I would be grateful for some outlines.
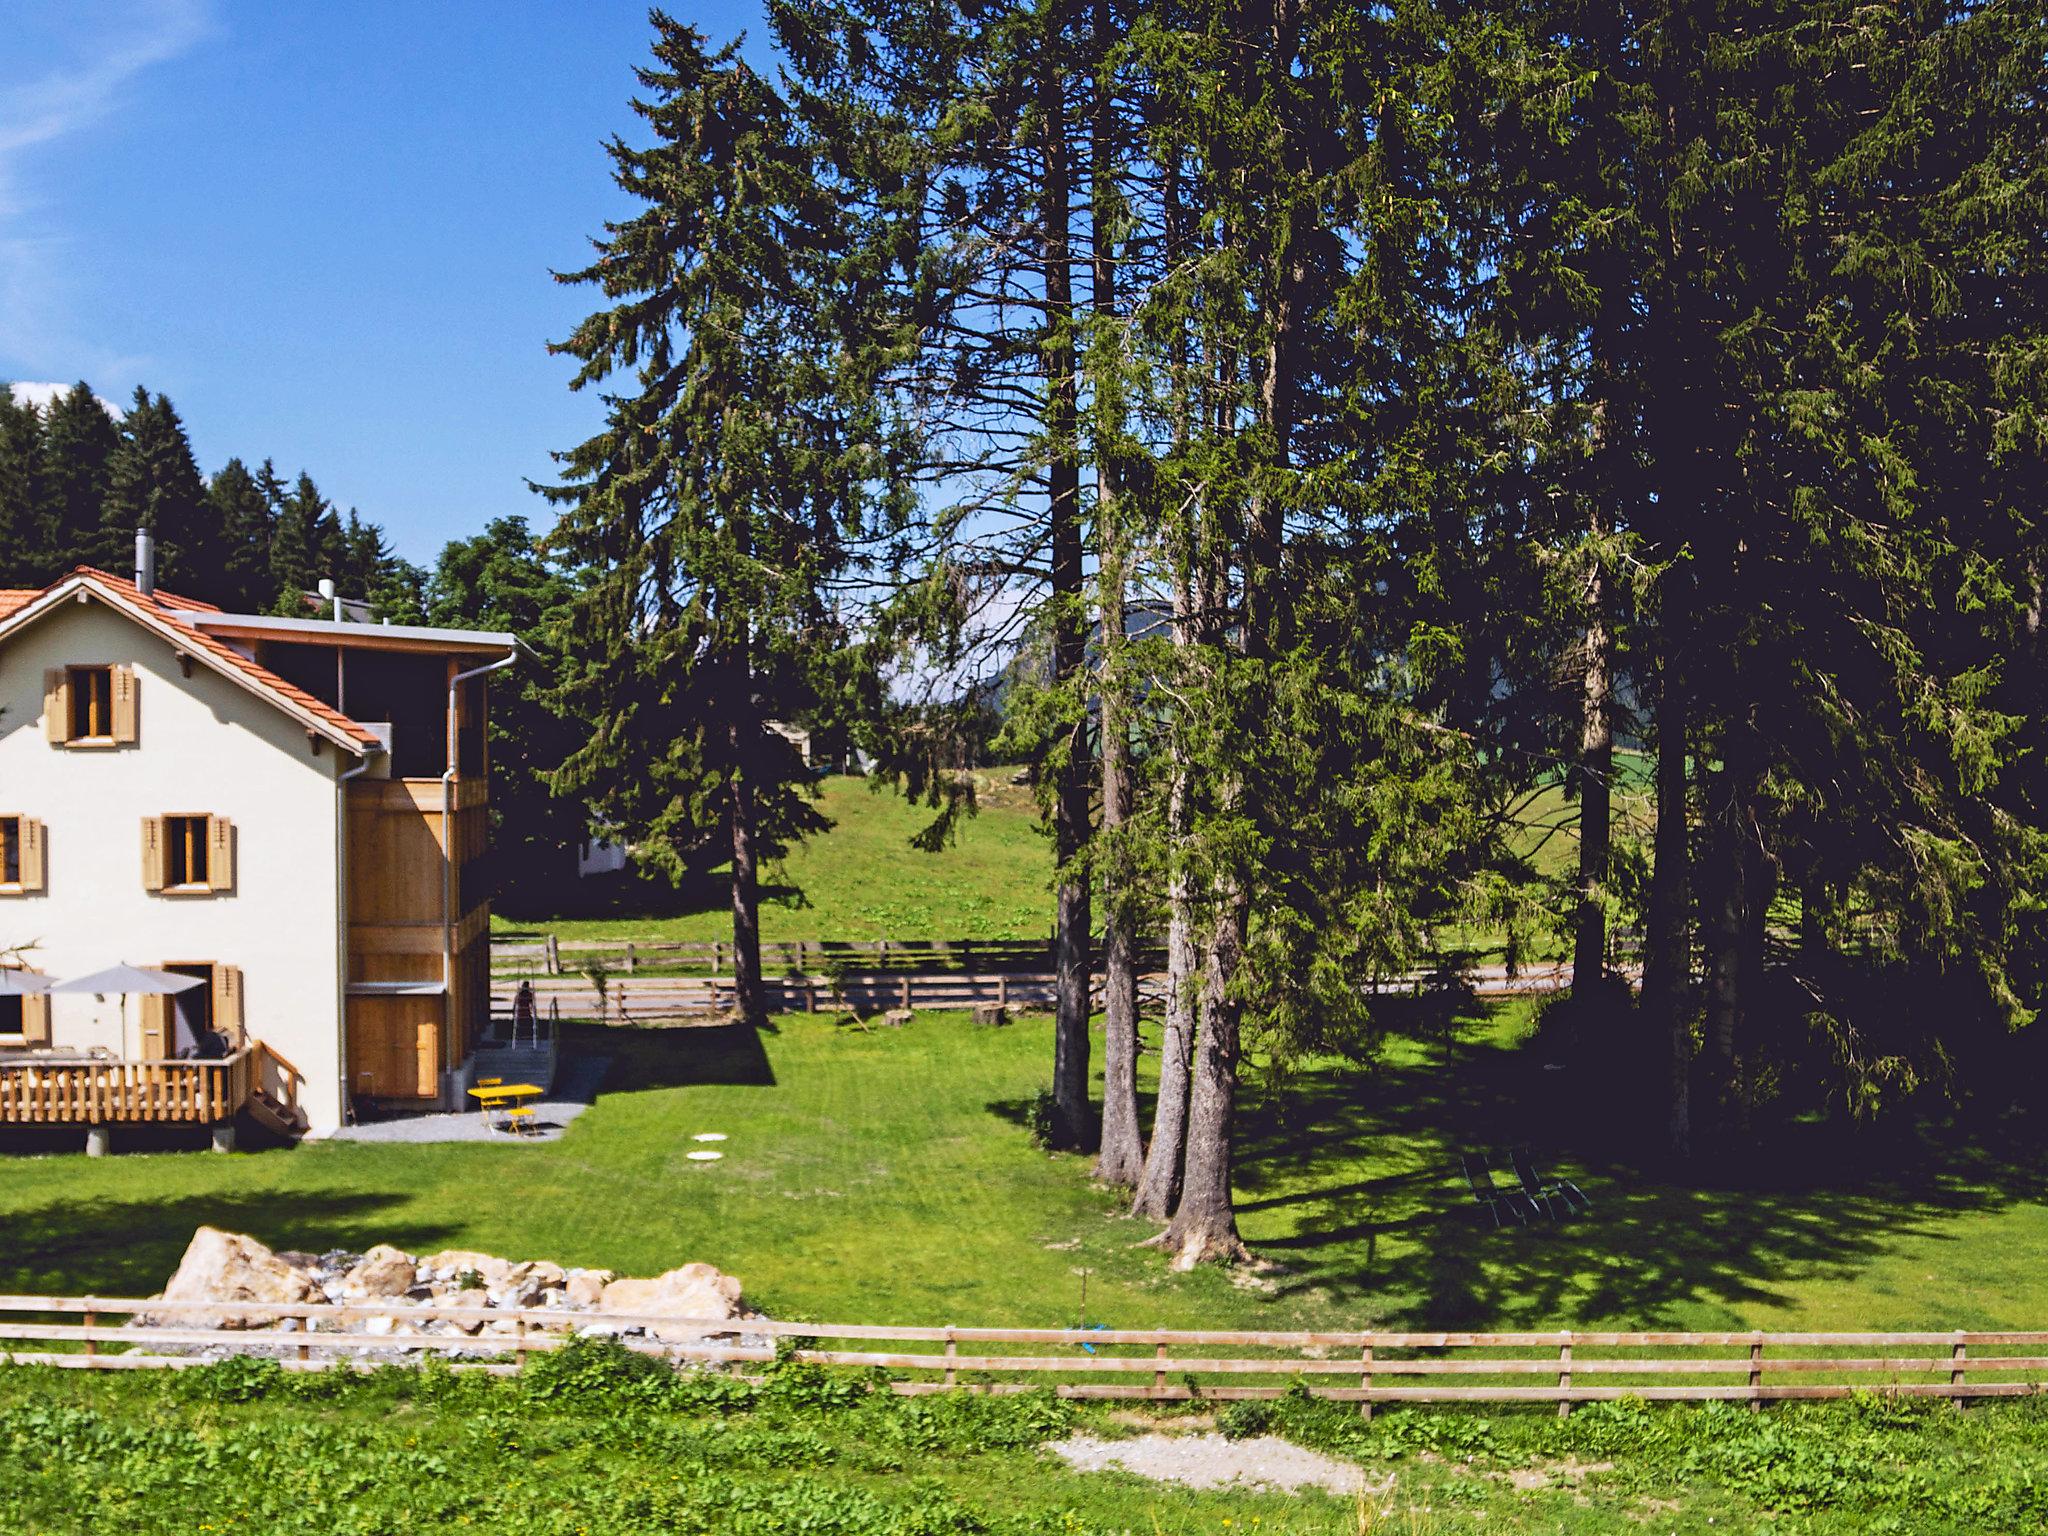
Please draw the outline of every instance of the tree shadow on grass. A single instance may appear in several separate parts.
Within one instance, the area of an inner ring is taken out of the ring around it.
[[[1846,1283],[1904,1238],[1945,1241],[1944,1218],[2037,1198],[2042,1185],[2040,1151],[2023,1140],[1960,1135],[1946,1125],[1877,1142],[1809,1123],[1786,1128],[1758,1158],[1691,1171],[1685,1183],[1596,1148],[1539,1048],[1448,1040],[1417,1063],[1326,1067],[1270,1085],[1248,1082],[1242,1095],[1236,1180],[1247,1241],[1288,1270],[1280,1292],[1312,1291],[1360,1306],[1361,1322],[1422,1329],[1528,1329],[1591,1323],[1621,1327],[1707,1326],[1702,1317],[1736,1320],[1830,1281]],[[1579,1155],[1559,1167],[1583,1185],[1594,1209],[1573,1220],[1496,1228],[1462,1182],[1457,1154],[1529,1143],[1554,1163],[1578,1141]]]
[[[759,1029],[735,1023],[668,1028],[647,1028],[577,1024],[563,1027],[563,1046],[583,1054],[609,1056],[612,1062],[602,1090],[609,1094],[705,1085],[775,1087],[777,1080]]]
[[[52,1198],[47,1204],[9,1210],[0,1249],[0,1287],[18,1293],[122,1296],[158,1294],[173,1274],[197,1226],[208,1225],[252,1236],[276,1249],[363,1251],[377,1242],[391,1243],[414,1253],[444,1248],[456,1229],[402,1214],[411,1193],[319,1193],[281,1190],[259,1193],[229,1191],[144,1200]]]

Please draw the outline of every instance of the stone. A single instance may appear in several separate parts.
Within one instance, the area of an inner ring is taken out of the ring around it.
[[[321,1260],[318,1255],[298,1250],[285,1250],[275,1253],[278,1260],[297,1270],[310,1273],[318,1271],[321,1267]]]
[[[899,1028],[914,1022],[915,1014],[913,1009],[900,1007],[887,1010],[884,1016],[885,1022],[888,1026]]]
[[[207,1226],[198,1227],[161,1299],[172,1301],[213,1301],[297,1304],[318,1300],[317,1292],[306,1274],[284,1261],[256,1239]],[[274,1326],[280,1319],[276,1314],[258,1312],[243,1316],[182,1309],[174,1313],[138,1316],[137,1324],[202,1328],[261,1328]]]
[[[503,1286],[514,1266],[504,1259],[480,1252],[464,1250],[444,1250],[419,1260],[420,1271],[436,1278],[453,1282],[466,1272],[475,1272],[483,1281],[486,1288]]]
[[[565,1282],[565,1295],[571,1305],[584,1308],[594,1308],[601,1304],[606,1287],[618,1278],[611,1270],[576,1270],[570,1271]]]
[[[724,1321],[740,1318],[745,1314],[740,1281],[708,1264],[693,1263],[651,1279],[626,1278],[613,1281],[603,1291],[600,1309],[607,1313]],[[656,1323],[648,1331],[665,1342],[683,1342],[713,1336],[693,1329],[665,1328]]]
[[[376,1245],[366,1254],[361,1262],[350,1270],[342,1282],[342,1294],[349,1299],[383,1299],[404,1297],[417,1283],[417,1268],[411,1256],[388,1245]]]

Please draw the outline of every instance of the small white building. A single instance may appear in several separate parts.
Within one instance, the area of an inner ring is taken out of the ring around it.
[[[195,1123],[226,1133],[240,1115],[318,1136],[343,1124],[352,1099],[454,1103],[489,1010],[487,893],[464,874],[487,847],[486,674],[515,659],[511,635],[232,614],[154,588],[143,547],[135,582],[83,567],[42,591],[0,591],[0,963],[71,979],[120,963],[186,973],[204,985],[168,997],[0,996],[0,1125]]]

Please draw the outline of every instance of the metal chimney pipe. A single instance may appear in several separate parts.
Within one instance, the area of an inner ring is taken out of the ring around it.
[[[143,596],[153,596],[155,584],[155,555],[153,535],[145,525],[137,529],[135,540],[134,583]]]

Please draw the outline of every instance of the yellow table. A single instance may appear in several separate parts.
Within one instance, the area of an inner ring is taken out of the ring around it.
[[[522,1083],[472,1087],[466,1091],[479,1100],[480,1109],[487,1121],[492,1112],[516,1105],[522,1100],[540,1097],[545,1091],[537,1085]]]

